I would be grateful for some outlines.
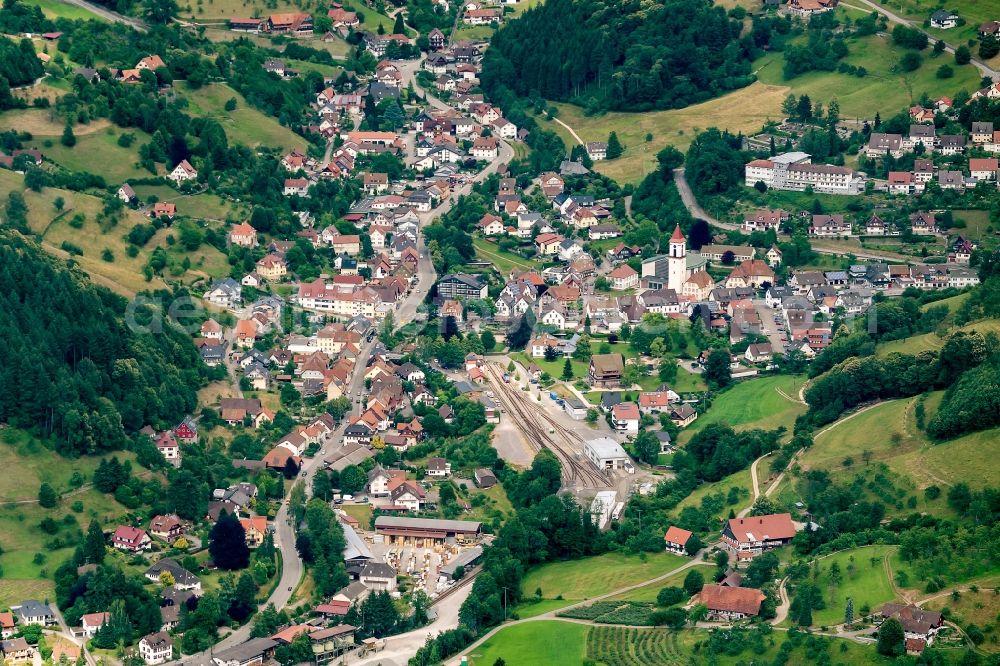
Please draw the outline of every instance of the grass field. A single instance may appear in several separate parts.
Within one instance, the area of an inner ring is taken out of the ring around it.
[[[966,44],[968,39],[978,41],[977,28],[981,23],[997,19],[997,5],[979,0],[957,0],[943,4],[938,0],[883,0],[876,3],[905,18],[914,22],[933,37],[943,40],[950,45],[956,46]],[[946,8],[957,13],[966,22],[964,26],[943,30],[929,27],[923,28],[922,24],[936,9]],[[1000,66],[1000,54],[987,61],[994,69]],[[978,57],[978,45],[970,48],[975,56]]]
[[[109,185],[118,184],[132,178],[152,177],[150,173],[139,165],[138,147],[142,144],[148,142],[150,136],[135,128],[123,131],[115,127],[108,127],[102,130],[78,137],[76,145],[71,148],[62,145],[56,137],[51,145],[40,148],[47,158],[69,170],[94,173],[105,178]],[[136,140],[128,149],[118,145],[118,138],[124,133],[134,134]]]
[[[473,666],[492,666],[500,658],[510,665],[527,664],[544,664],[548,666],[578,666],[583,662],[588,625],[559,621],[539,621],[504,628],[469,654],[469,663]]]
[[[222,124],[230,140],[242,143],[250,147],[256,147],[262,145],[284,149],[298,148],[302,150],[306,145],[305,139],[297,135],[288,128],[281,125],[274,119],[251,107],[242,96],[226,84],[220,83],[213,83],[196,90],[191,90],[179,85],[179,90],[182,96],[189,100],[191,111],[196,114],[214,118]],[[225,103],[232,98],[237,98],[237,108],[231,112],[225,110]]]
[[[747,380],[738,384],[716,398],[709,409],[684,431],[680,441],[685,443],[696,432],[713,423],[726,423],[738,429],[749,429],[753,428],[774,429],[782,425],[790,430],[794,424],[796,417],[806,411],[806,405],[797,401],[798,392],[805,381],[805,376],[783,376]],[[779,388],[785,395],[778,393]]]
[[[948,596],[928,601],[925,607],[932,610],[950,609],[953,621],[963,627],[974,624],[984,631],[987,640],[982,643],[980,647],[989,652],[995,652],[1000,651],[1000,626],[996,621],[1000,599],[992,590],[981,589],[977,592],[967,591],[962,592],[960,598],[956,600]]]
[[[705,391],[707,387],[700,374],[696,374],[689,371],[682,367],[678,368],[677,378],[672,387],[674,391],[680,394],[691,393],[697,393]],[[654,373],[643,377],[639,382],[639,386],[644,390],[656,390],[663,382],[659,379],[658,374]]]
[[[985,430],[940,443],[931,442],[917,427],[914,412],[917,397],[886,402],[842,422],[816,437],[813,446],[802,455],[800,463],[804,469],[827,469],[837,476],[854,475],[880,463],[885,463],[890,471],[911,482],[915,491],[934,485],[944,488],[963,480],[975,489],[994,484],[998,470],[996,461],[990,456],[983,456],[981,452],[992,450],[1000,437],[1000,429]],[[941,500],[927,501],[921,492],[914,492],[919,501],[916,509],[936,514],[946,514],[950,511]],[[931,418],[943,394],[939,392],[930,394],[926,402],[927,419]],[[870,456],[869,463],[863,462],[866,450]],[[843,465],[849,458],[852,465]]]
[[[595,169],[622,183],[638,181],[655,166],[655,154],[667,144],[684,151],[697,133],[713,126],[733,132],[754,133],[768,121],[782,119],[781,104],[788,94],[806,95],[826,106],[833,98],[839,102],[842,118],[873,118],[877,111],[885,117],[909,106],[925,92],[932,97],[951,95],[962,89],[970,91],[978,89],[979,73],[972,65],[957,66],[949,55],[933,59],[925,52],[923,65],[913,72],[904,74],[894,70],[904,51],[882,37],[873,36],[848,40],[850,53],[843,62],[866,67],[870,74],[863,78],[835,72],[811,72],[786,81],[783,75],[783,56],[779,53],[767,54],[752,64],[759,80],[752,85],[707,102],[682,109],[640,113],[611,113],[587,118],[580,107],[558,103],[559,118],[572,127],[584,141],[606,141],[610,131],[616,131],[626,150],[618,160],[597,162]],[[569,131],[551,121],[547,126],[558,133],[570,147],[576,143]],[[937,79],[934,72],[945,62],[954,68],[952,79]],[[646,133],[652,134],[652,142],[645,142]]]
[[[245,211],[234,207],[232,203],[212,194],[182,194],[168,185],[136,185],[132,186],[140,200],[145,201],[151,196],[156,196],[158,201],[176,203],[179,214],[197,219],[214,220],[225,220],[229,218],[240,218]]]
[[[362,529],[369,529],[373,512],[371,505],[367,504],[345,504],[340,506],[348,515],[358,520]]]
[[[544,358],[533,358],[526,352],[515,352],[509,356],[526,367],[532,364],[537,365],[543,372],[547,372],[552,378],[558,381],[561,377],[565,361],[562,357],[552,361],[548,361]],[[587,378],[589,370],[589,360],[570,358],[571,366],[573,370],[574,380]],[[612,352],[621,353],[625,359],[636,357],[636,352],[625,343],[618,342],[610,346]],[[592,338],[591,345],[594,353],[598,353],[598,349],[602,341]]]
[[[0,429],[0,467],[18,473],[0,475],[0,501],[6,509],[0,516],[0,566],[4,570],[0,582],[0,607],[28,598],[51,598],[53,586],[50,580],[52,572],[70,556],[78,540],[78,534],[94,517],[103,525],[109,524],[125,513],[125,509],[111,498],[91,489],[75,490],[71,480],[75,472],[79,472],[80,483],[89,483],[101,458],[89,457],[72,460],[62,458],[41,441],[23,432],[10,428]],[[60,494],[68,493],[57,508],[46,509],[37,504],[37,491],[42,482],[48,483]],[[56,535],[47,535],[37,525],[46,517],[52,518],[60,525]],[[117,452],[120,461],[134,458],[130,453]],[[45,544],[58,538],[62,544],[50,548]],[[81,502],[80,513],[71,509],[76,501]]]
[[[658,594],[660,590],[666,587],[682,587],[684,579],[691,570],[686,570],[664,580],[623,593],[612,597],[613,600],[631,601],[640,602],[655,602]],[[711,573],[707,570],[699,570],[704,574]]]
[[[611,130],[615,131],[626,148],[620,159],[595,163],[596,170],[622,183],[639,181],[655,167],[655,154],[666,145],[673,145],[684,151],[699,132],[714,126],[736,132],[752,133],[759,129],[769,120],[779,120],[781,116],[781,104],[788,93],[786,86],[757,83],[709,101],[682,109],[639,113],[614,112],[588,118],[580,107],[562,103],[554,104],[559,110],[559,119],[571,126],[584,141],[606,141]],[[569,147],[576,143],[569,132],[558,123],[542,121],[547,128],[557,132]],[[647,143],[644,138],[651,133],[653,140]]]
[[[987,248],[995,249],[1000,242],[1000,237],[997,233],[997,228],[990,222],[988,210],[956,209],[952,211],[956,220],[963,220],[966,224],[966,228],[956,228],[955,232],[980,244]]]
[[[871,461],[883,460],[920,447],[928,443],[922,432],[916,430],[913,414],[916,397],[886,402],[841,422],[815,437],[813,445],[799,459],[803,468],[831,470],[841,468],[845,459],[852,457],[856,464],[861,464],[863,451],[871,452]]]
[[[716,482],[704,484],[698,488],[678,504],[674,513],[678,514],[687,506],[698,507],[703,497],[720,492],[727,496],[731,488],[738,488],[741,499],[739,504],[723,508],[722,514],[728,514],[730,507],[737,510],[750,504],[750,499],[752,495],[752,482],[750,470],[746,469],[735,473]]]
[[[496,243],[482,239],[477,239],[473,241],[478,256],[481,260],[490,262],[505,276],[514,271],[536,270],[542,266],[541,262],[533,259],[528,259],[500,249]]]
[[[22,132],[28,132],[37,137],[60,137],[64,129],[65,123],[63,119],[52,111],[44,109],[25,109],[9,111],[0,114],[0,131],[13,129]],[[96,119],[87,124],[74,126],[74,133],[78,139],[83,136],[103,130],[111,125],[107,119]],[[46,148],[39,144],[32,143],[31,145],[47,152]]]
[[[46,16],[53,19],[63,18],[71,20],[83,20],[94,19],[105,23],[105,19],[97,15],[82,7],[55,0],[25,0],[24,4],[40,7]]]
[[[942,443],[926,445],[917,450],[905,453],[888,462],[891,469],[907,474],[916,481],[919,487],[934,485],[951,485],[962,481],[977,489],[995,485],[1000,465],[988,452],[995,451],[997,443],[1000,439],[1000,429],[995,428],[970,434]]]
[[[479,41],[487,41],[491,38],[495,31],[491,26],[476,26],[460,25],[455,33],[454,37],[456,41],[460,40]]]
[[[912,354],[917,354],[923,351],[937,350],[943,347],[946,338],[939,337],[935,332],[930,332],[884,343],[878,345],[876,351],[878,355],[883,356],[893,352]],[[952,332],[963,331],[976,331],[986,334],[991,332],[1000,334],[1000,320],[991,319],[971,323]],[[967,296],[961,295],[953,298],[964,300]],[[945,303],[950,307],[951,303]]]
[[[687,559],[665,553],[652,554],[643,558],[638,555],[627,555],[619,553],[608,553],[603,555],[570,561],[549,563],[530,570],[522,580],[522,593],[526,596],[534,596],[537,588],[541,588],[543,598],[550,599],[560,595],[568,602],[584,600],[664,574],[684,564]]]
[[[844,551],[818,561],[820,575],[816,581],[823,595],[827,608],[813,611],[813,626],[831,626],[843,622],[847,599],[853,599],[856,617],[860,607],[866,604],[874,609],[896,597],[886,572],[883,561],[885,557],[895,551],[895,546],[878,545]],[[840,569],[840,582],[831,579],[831,568],[835,563]]]
[[[101,200],[90,195],[47,187],[40,192],[24,191],[22,176],[9,171],[0,171],[0,198],[5,198],[11,190],[23,191],[28,209],[28,222],[33,232],[42,236],[43,247],[51,253],[62,258],[71,258],[61,247],[65,241],[80,248],[84,254],[71,257],[99,283],[129,298],[141,290],[166,286],[162,279],[155,277],[147,283],[142,270],[151,252],[158,246],[168,247],[167,236],[175,232],[162,228],[134,258],[127,255],[125,237],[135,225],[148,222],[139,212],[128,210],[114,226],[99,226],[96,219],[103,207]],[[211,245],[203,244],[197,251],[186,253],[176,244],[167,250],[171,278],[192,279],[205,276],[218,277],[229,273],[227,258]],[[78,230],[69,224],[77,213],[85,215],[85,223]],[[65,202],[65,212],[61,214],[54,208],[54,200],[61,196]],[[186,255],[191,261],[191,267],[186,273],[180,264]],[[101,256],[106,248],[112,252],[114,260],[109,263]]]
[[[965,293],[961,294],[944,299],[921,306],[921,310],[925,311],[935,306],[944,305],[948,306],[950,314],[954,314],[961,305],[963,303],[968,299],[970,291]]]

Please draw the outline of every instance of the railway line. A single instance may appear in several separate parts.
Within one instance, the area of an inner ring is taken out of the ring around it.
[[[493,362],[486,365],[485,374],[495,390],[496,399],[511,418],[530,444],[538,450],[545,449],[551,451],[561,463],[564,487],[578,486],[583,488],[604,489],[612,487],[613,483],[606,473],[595,468],[589,461],[578,459],[583,447],[583,439],[578,435],[569,431],[560,423],[528,401],[524,395],[503,380],[503,368],[497,363]]]

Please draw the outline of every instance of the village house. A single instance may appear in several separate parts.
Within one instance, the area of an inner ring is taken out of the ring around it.
[[[98,612],[85,614],[81,616],[81,627],[83,635],[91,639],[109,619],[111,614],[107,612]]]
[[[850,222],[846,221],[843,215],[836,215],[814,214],[811,219],[809,230],[809,235],[817,237],[844,237],[851,236],[852,230]]]
[[[590,382],[593,386],[606,387],[617,386],[621,384],[624,371],[624,359],[620,353],[612,353],[608,354],[596,354],[591,357],[588,372]]]
[[[638,286],[639,280],[639,274],[630,266],[626,264],[622,264],[609,273],[608,277],[612,289],[619,291],[632,289]]]
[[[165,572],[174,581],[173,586],[176,590],[187,591],[194,591],[201,590],[201,581],[197,576],[183,567],[175,560],[171,558],[163,558],[149,567],[144,574],[145,578],[152,582],[159,583],[163,580]]]
[[[183,183],[197,178],[198,173],[187,160],[183,160],[177,164],[167,177],[175,183],[178,187]]]
[[[664,537],[665,545],[665,549],[669,552],[680,555],[688,555],[686,547],[693,535],[692,532],[680,528],[675,526],[670,526],[667,530]]]
[[[117,549],[135,553],[141,552],[150,549],[152,545],[151,540],[147,533],[141,529],[129,526],[118,526],[112,536],[111,545]]]
[[[183,521],[175,514],[157,515],[151,520],[150,525],[149,534],[157,538],[171,543],[180,537],[185,533],[185,527]]]
[[[55,624],[57,622],[55,614],[47,603],[42,603],[36,600],[27,600],[16,606],[11,606],[11,609],[15,615],[19,625],[30,625],[47,626]]]
[[[257,243],[257,232],[248,222],[242,222],[233,226],[230,230],[228,238],[230,244],[250,248],[256,247]]]
[[[147,666],[153,666],[163,663],[172,659],[172,653],[173,649],[171,637],[165,632],[161,631],[144,636],[139,642],[139,654]]]
[[[263,278],[270,281],[279,280],[287,274],[288,268],[286,260],[282,257],[276,254],[269,254],[256,262],[256,272]]]
[[[942,613],[935,611],[927,610],[911,604],[903,604],[892,602],[884,605],[874,619],[878,625],[890,618],[895,618],[901,623],[906,639],[923,641],[925,645],[931,645],[944,623]]]
[[[638,435],[641,418],[640,410],[637,404],[632,402],[626,402],[615,405],[612,409],[611,423],[614,429],[627,435]]]
[[[19,637],[0,641],[0,651],[6,664],[16,664],[25,663],[33,661],[35,653],[34,649],[27,642],[24,637]]]
[[[252,516],[254,517],[241,518],[240,523],[245,533],[245,538],[247,546],[252,549],[259,547],[263,543],[268,531],[267,516]]]

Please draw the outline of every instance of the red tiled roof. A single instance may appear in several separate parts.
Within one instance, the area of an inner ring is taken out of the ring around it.
[[[700,594],[701,600],[710,610],[732,612],[754,616],[759,613],[761,603],[765,598],[764,593],[760,590],[752,588],[733,587],[714,585],[705,585]]]
[[[664,538],[666,542],[679,545],[684,546],[691,537],[692,536],[692,532],[671,525],[667,530]]]

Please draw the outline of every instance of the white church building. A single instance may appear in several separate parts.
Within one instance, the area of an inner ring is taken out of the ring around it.
[[[659,255],[643,260],[641,268],[641,278],[645,286],[651,289],[671,289],[676,293],[680,300],[697,301],[707,300],[715,285],[713,280],[706,270],[707,260],[697,252],[687,253],[686,240],[678,224],[668,242],[668,251],[666,255]]]

